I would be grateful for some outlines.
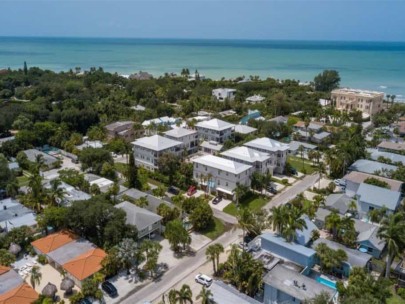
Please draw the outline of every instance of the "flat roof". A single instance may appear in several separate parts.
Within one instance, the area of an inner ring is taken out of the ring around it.
[[[219,153],[223,156],[224,156],[237,159],[251,163],[253,163],[257,161],[262,162],[267,160],[270,159],[270,155],[267,153],[261,152],[245,146],[240,146],[242,147],[236,147],[226,151]]]
[[[89,250],[97,248],[96,246],[87,240],[83,239],[77,239],[66,244],[47,254],[51,259],[60,265],[62,265],[82,254],[89,251]]]
[[[131,143],[135,146],[137,146],[141,147],[155,151],[160,151],[175,147],[182,145],[182,142],[173,140],[159,135],[152,135],[154,136],[147,137],[143,137],[138,139]]]
[[[381,148],[393,150],[400,151],[405,151],[405,142],[398,143],[387,141],[383,141],[376,147]]]
[[[183,128],[174,128],[172,129],[163,133],[166,135],[172,137],[180,138],[184,136],[192,135],[193,134],[197,134],[197,131],[195,130]]]
[[[223,158],[212,155],[206,155],[193,159],[192,161],[199,164],[218,169],[235,174],[239,174],[248,170],[253,167],[252,166],[240,163]]]
[[[368,148],[366,152],[370,153],[370,158],[377,161],[379,157],[383,157],[390,160],[392,163],[400,162],[403,164],[405,164],[405,156],[403,155],[398,154],[389,152],[380,151],[377,149]]]
[[[292,141],[289,143],[290,147],[289,149],[292,151],[294,151],[298,150],[300,146],[302,146],[307,149],[312,150],[316,149],[317,147],[318,146],[314,145],[304,142],[296,141]]]
[[[402,185],[403,183],[399,181],[391,179],[362,172],[354,171],[352,171],[344,176],[343,179],[346,180],[356,183],[360,184],[364,182],[367,178],[374,178],[387,183],[392,191],[401,191]]]
[[[223,147],[223,145],[216,142],[208,141],[204,141],[200,146],[204,148],[206,148],[216,151],[221,151]]]
[[[46,165],[50,165],[59,160],[55,157],[51,155],[45,153],[36,149],[29,149],[23,151],[26,155],[29,161],[34,162],[36,162],[36,157],[40,155],[43,157],[44,162]]]
[[[250,297],[243,293],[239,292],[236,288],[221,281],[213,281],[212,286],[211,284],[210,289],[213,295],[212,298],[216,303],[221,304],[260,304],[262,303]]]
[[[342,88],[338,89],[332,90],[332,94],[341,94],[358,96],[363,97],[367,97],[372,98],[370,97],[384,96],[384,92],[365,90],[357,89],[345,88]]]
[[[196,127],[199,127],[213,130],[217,131],[221,131],[229,129],[234,127],[235,125],[219,119],[215,119],[217,118],[206,121],[201,121],[196,124]]]
[[[132,121],[118,121],[114,122],[105,126],[106,129],[110,131],[114,131],[117,128],[123,126],[127,126],[128,128],[132,128],[132,125],[135,123]]]
[[[261,137],[263,138],[258,138],[248,142],[244,144],[246,146],[263,150],[275,152],[280,151],[286,151],[289,149],[289,145],[280,142],[266,137]]]
[[[379,171],[383,169],[390,171],[390,170],[395,171],[396,171],[398,167],[393,165],[386,164],[375,161],[368,160],[364,159],[360,159],[353,163],[349,168],[349,170],[353,171],[357,171],[371,174],[375,174],[376,171]]]
[[[308,299],[312,299],[320,293],[325,292],[329,294],[331,299],[337,291],[320,283],[313,279],[280,264],[278,264],[269,271],[263,280],[265,284],[273,287],[301,301]],[[298,286],[293,285],[295,280]],[[305,285],[305,289],[301,286],[304,284]]]
[[[401,193],[396,191],[392,191],[385,188],[380,187],[368,184],[362,183],[357,190],[356,195],[362,203],[363,202],[376,206],[380,207],[384,206],[391,210],[396,210],[400,202],[401,197]]]

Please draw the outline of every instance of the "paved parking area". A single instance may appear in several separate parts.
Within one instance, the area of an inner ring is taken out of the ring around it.
[[[212,240],[205,236],[199,233],[193,232],[190,234],[192,242],[191,243],[190,247],[195,251],[197,251],[203,247],[211,242]]]
[[[218,204],[213,204],[213,200],[216,198],[213,198],[209,203],[209,204],[212,208],[222,211],[224,211],[222,210],[233,201],[226,199],[223,198]]]
[[[284,179],[287,179],[290,184],[292,184],[297,180],[293,177],[279,174],[275,174],[274,177],[275,178],[280,180],[280,181]]]

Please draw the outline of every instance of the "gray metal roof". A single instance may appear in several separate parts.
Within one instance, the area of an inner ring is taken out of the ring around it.
[[[263,138],[258,138],[248,142],[244,144],[244,145],[249,147],[267,151],[275,152],[280,151],[285,151],[289,149],[289,145],[280,142],[266,137],[261,137]]]
[[[60,265],[62,265],[72,260],[78,256],[98,247],[93,244],[85,239],[78,239],[70,242],[66,244],[47,254],[51,259]]]
[[[251,163],[253,163],[257,161],[262,162],[267,160],[270,159],[270,155],[267,153],[258,151],[254,149],[244,146],[240,146],[242,147],[236,147],[226,151],[220,153],[222,156],[240,160],[245,161]]]
[[[38,155],[42,155],[44,162],[47,165],[51,165],[59,160],[55,157],[45,153],[36,149],[29,149],[24,151],[23,151],[26,155],[29,161],[34,162],[36,162],[36,158]]]
[[[121,199],[123,199],[123,196],[126,195],[132,199],[136,200],[142,197],[145,197],[148,201],[148,206],[145,206],[144,209],[148,210],[156,214],[158,206],[162,204],[162,203],[172,208],[174,207],[174,205],[166,201],[156,197],[152,195],[133,188],[130,188],[123,192],[118,196]]]
[[[8,198],[0,201],[0,226],[4,228],[7,226],[9,230],[10,229],[19,227],[24,225],[31,226],[36,226],[36,217],[34,211],[24,206],[18,201],[11,198]]]
[[[258,130],[257,129],[249,126],[238,124],[239,125],[235,125],[234,131],[241,134],[249,134],[254,132]]]
[[[395,180],[386,178],[385,177],[377,176],[370,174],[361,172],[353,171],[343,177],[344,180],[346,180],[359,184],[363,183],[367,178],[375,178],[382,181],[386,182],[390,187],[392,191],[401,191],[402,186],[403,182]]]
[[[296,230],[296,234],[297,238],[296,241],[298,244],[306,246],[309,242],[311,239],[311,235],[313,230],[318,230],[317,226],[314,224],[308,216],[304,216],[301,218],[303,218],[306,224],[307,228],[305,228],[302,230]]]
[[[337,291],[320,283],[313,279],[291,269],[286,267],[281,264],[277,264],[272,270],[270,270],[264,278],[264,283],[293,297],[302,301],[313,298],[321,292],[325,292],[329,294],[331,299]],[[297,281],[297,286],[294,285],[294,281]],[[301,286],[305,284],[305,289]]]
[[[22,284],[24,281],[16,271],[12,269],[10,269],[10,270],[0,276],[0,294],[2,294],[15,288]]]
[[[363,253],[357,250],[348,248],[341,244],[325,239],[321,238],[317,240],[312,244],[312,248],[316,248],[317,245],[321,243],[325,243],[328,247],[334,250],[343,249],[341,250],[345,251],[348,257],[347,263],[352,267],[365,267],[369,261],[372,257],[366,253]]]
[[[340,193],[338,194],[332,194],[327,197],[325,201],[325,206],[335,209],[341,214],[345,214],[348,210],[348,206],[349,204],[353,199],[345,194]]]
[[[143,208],[136,206],[136,205],[126,201],[122,202],[114,207],[124,210],[126,214],[126,223],[138,227],[136,228],[140,231],[161,220],[163,218],[158,215]]]
[[[349,167],[350,172],[351,171],[357,171],[371,174],[375,174],[376,171],[385,170],[393,171],[397,170],[397,166],[391,165],[386,164],[374,161],[362,159],[361,159],[359,160],[358,160]]]
[[[267,121],[272,122],[281,123],[283,124],[287,123],[288,119],[287,117],[282,116],[279,116],[272,118]]]
[[[317,147],[318,146],[307,143],[298,141],[291,141],[289,144],[290,146],[289,150],[294,151],[298,150],[300,146],[303,146],[305,149],[312,150],[316,149]]]
[[[235,125],[222,120],[216,119],[212,119],[208,121],[202,121],[197,123],[196,126],[198,128],[200,127],[203,128],[217,131],[221,131],[229,129],[234,127]]]
[[[285,248],[288,250],[299,253],[299,254],[304,255],[307,257],[312,257],[315,253],[315,252],[312,248],[308,248],[299,244],[287,242],[284,238],[277,236],[271,233],[265,233],[261,235],[261,238]]]
[[[179,127],[178,129],[177,127],[163,133],[167,136],[178,138],[179,138],[190,135],[195,134],[197,134],[197,131],[195,130],[183,128]]]
[[[379,151],[378,149],[367,148],[367,152],[370,153],[370,158],[374,160],[378,160],[379,157],[383,157],[388,159],[392,161],[393,163],[400,162],[403,164],[405,164],[405,156],[399,154],[388,152]]]
[[[210,289],[213,295],[212,299],[219,304],[260,304],[262,303],[250,297],[245,294],[239,292],[237,289],[230,285],[228,285],[221,281],[214,281],[211,286]]]
[[[397,208],[400,202],[401,198],[401,193],[396,191],[392,191],[384,188],[368,184],[362,183],[355,194],[359,197],[359,201],[364,202],[371,205],[379,207],[383,207],[384,206],[393,211]]]

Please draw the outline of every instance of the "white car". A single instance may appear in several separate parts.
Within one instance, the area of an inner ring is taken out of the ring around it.
[[[197,283],[207,286],[205,287],[209,287],[212,283],[213,279],[208,276],[203,274],[198,274],[199,275],[196,275],[195,280]]]

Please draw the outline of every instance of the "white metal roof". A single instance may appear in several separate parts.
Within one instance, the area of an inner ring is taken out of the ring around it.
[[[239,174],[253,167],[251,166],[240,163],[223,158],[212,155],[206,155],[192,160],[195,163],[218,169],[234,174]]]
[[[222,152],[221,155],[233,158],[238,159],[252,163],[258,161],[262,162],[268,160],[270,157],[270,155],[266,153],[255,150],[248,147],[243,146],[241,147],[236,147],[226,151]]]
[[[289,145],[280,142],[266,137],[261,137],[263,138],[258,138],[254,140],[248,142],[243,145],[253,148],[255,148],[274,152],[281,151],[285,151],[289,149]]]
[[[240,124],[238,124],[237,126],[236,124],[234,131],[235,129],[235,132],[242,134],[247,134],[252,133],[256,131],[257,131],[257,129],[252,127]]]
[[[131,143],[135,146],[138,146],[149,149],[155,151],[160,151],[164,150],[181,145],[182,145],[182,142],[177,141],[158,135],[152,135],[154,136],[140,138],[133,142]]]
[[[179,138],[185,136],[195,134],[197,133],[197,131],[189,129],[181,128],[174,128],[168,131],[164,132],[164,134],[168,136],[173,137]]]
[[[234,125],[225,121],[217,119],[212,119],[208,121],[202,121],[197,123],[195,127],[199,127],[213,130],[220,131],[232,128],[234,127]]]

